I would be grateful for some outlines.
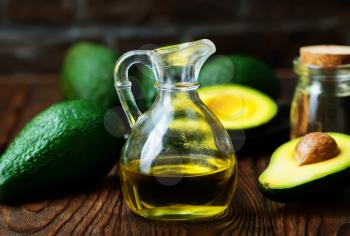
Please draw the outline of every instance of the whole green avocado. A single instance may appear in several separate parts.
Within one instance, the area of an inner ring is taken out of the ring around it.
[[[72,186],[89,185],[104,176],[110,169],[116,161],[124,141],[122,137],[118,138],[111,135],[106,131],[104,124],[105,115],[107,108],[94,101],[79,100],[60,103],[53,105],[38,115],[29,122],[10,145],[0,159],[0,202],[7,202],[17,201],[53,191],[61,191]]]
[[[96,100],[109,106],[117,105],[118,101],[117,95],[114,87],[113,76],[114,65],[118,56],[109,49],[95,43],[85,42],[81,42],[73,45],[68,51],[63,64],[59,83],[62,94],[66,100],[83,99]]]

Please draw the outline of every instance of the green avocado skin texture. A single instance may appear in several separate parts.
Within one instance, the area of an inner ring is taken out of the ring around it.
[[[146,108],[150,108],[153,103],[154,99],[156,96],[157,91],[155,87],[156,78],[152,70],[145,66],[142,66],[140,70],[140,84],[141,90],[140,88],[141,93],[141,97],[142,105]]]
[[[81,42],[73,45],[67,52],[61,71],[59,83],[62,95],[66,100],[85,99],[98,101],[109,106],[117,105],[118,101],[117,94],[114,87],[113,76],[114,67],[117,57],[117,55],[109,49],[98,44],[87,42]]]
[[[107,108],[96,102],[83,100],[74,100],[53,105],[38,115],[29,122],[10,145],[0,159],[0,202],[15,202],[52,191],[62,191],[62,190],[80,185],[89,185],[106,175],[115,162],[123,143],[122,138],[116,138],[107,133],[104,127],[104,116]]]
[[[338,192],[339,192],[349,185],[350,173],[350,167],[343,170],[337,172],[336,169],[333,174],[305,183],[301,185],[290,187],[286,186],[285,188],[275,189],[264,187],[263,183],[259,182],[259,188],[262,194],[269,199],[278,202],[298,202],[313,201],[319,199],[325,198],[328,200],[333,197],[336,197]]]
[[[215,57],[205,64],[199,74],[199,82],[202,87],[212,86],[212,85],[233,83],[248,86],[256,89],[276,99],[280,94],[280,84],[272,69],[265,63],[255,58],[244,55],[228,55],[224,56]]]

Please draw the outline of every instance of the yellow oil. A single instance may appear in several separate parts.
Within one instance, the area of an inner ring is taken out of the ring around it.
[[[185,220],[205,218],[221,213],[228,207],[232,199],[235,188],[237,176],[237,167],[231,158],[224,160],[218,158],[205,156],[159,156],[153,164],[144,174],[140,170],[140,160],[133,160],[126,165],[120,164],[122,185],[124,197],[130,210],[139,215],[149,218],[168,220]]]

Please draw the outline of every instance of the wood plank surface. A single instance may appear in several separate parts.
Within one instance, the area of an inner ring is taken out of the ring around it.
[[[257,186],[257,177],[266,166],[269,159],[269,154],[257,156],[238,156],[239,174],[237,190],[230,208],[223,214],[208,220],[193,222],[168,222],[148,220],[137,216],[129,212],[124,203],[120,188],[118,173],[115,167],[111,172],[97,187],[89,191],[71,194],[66,194],[60,197],[14,206],[0,205],[0,235],[162,235],[296,235],[350,235],[350,189],[346,190],[344,194],[328,201],[322,201],[317,199],[313,202],[305,204],[285,204],[272,202],[264,198],[260,193]],[[57,79],[54,75],[40,75],[46,77],[38,79],[32,75],[17,75],[4,78],[0,77],[0,150],[3,151],[8,144],[27,121],[50,104],[61,99],[56,83]],[[295,82],[286,78],[282,84],[286,94],[284,99],[289,99]]]

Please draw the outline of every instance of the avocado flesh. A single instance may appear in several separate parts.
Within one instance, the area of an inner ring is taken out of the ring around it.
[[[278,148],[272,155],[270,163],[267,169],[259,176],[259,185],[261,190],[264,195],[273,200],[280,201],[285,201],[302,200],[302,198],[307,198],[312,195],[322,193],[331,190],[344,188],[348,181],[347,179],[350,175],[350,136],[338,133],[327,133],[337,141],[340,152],[337,156],[321,162],[304,165],[300,165],[294,158],[294,153],[295,147],[300,140],[300,138],[289,141]]]
[[[278,110],[277,104],[268,96],[254,89],[244,86],[231,84],[233,85],[221,85],[206,87],[199,90],[199,96],[204,103],[219,119],[226,129],[247,129],[257,127],[270,121],[276,114]]]

